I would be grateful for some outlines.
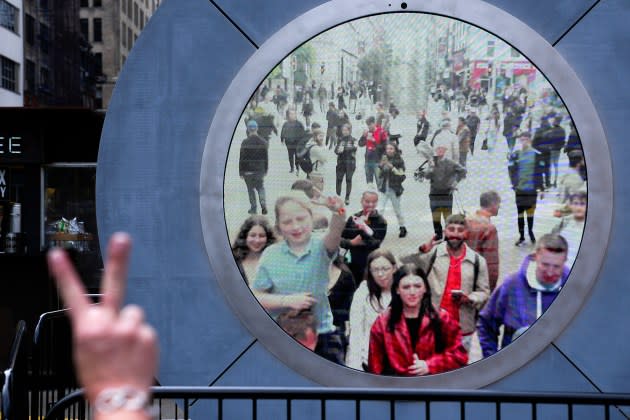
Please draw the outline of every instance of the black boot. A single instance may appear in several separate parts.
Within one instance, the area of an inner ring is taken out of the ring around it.
[[[399,238],[403,238],[407,236],[407,231],[405,226],[402,226],[400,227]]]

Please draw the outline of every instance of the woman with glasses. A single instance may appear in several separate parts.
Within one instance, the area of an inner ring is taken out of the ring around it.
[[[391,287],[394,273],[396,269],[396,259],[390,251],[383,249],[377,249],[368,254],[365,276],[366,281],[361,282],[354,294],[350,308],[349,323],[349,346],[347,351],[346,366],[360,370],[366,370],[368,359],[368,353],[370,330],[377,317],[388,307],[391,300]]]

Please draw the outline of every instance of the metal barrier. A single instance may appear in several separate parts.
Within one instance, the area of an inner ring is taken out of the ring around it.
[[[66,309],[45,313],[41,315],[34,331],[33,340],[32,368],[30,378],[30,413],[32,419],[42,418],[54,403],[79,388],[74,369],[72,348],[71,329]],[[87,418],[83,415],[85,403],[81,403],[76,409],[76,416],[72,413],[72,418],[82,419]]]
[[[387,414],[376,418],[394,420],[403,416],[397,417],[397,404],[407,402],[424,403],[424,419],[441,418],[465,420],[468,414],[469,418],[482,418],[486,420],[496,420],[517,418],[501,409],[506,405],[515,404],[525,404],[531,407],[531,419],[538,419],[538,410],[542,405],[562,406],[566,419],[583,418],[591,420],[602,419],[609,420],[613,411],[617,417],[627,418],[618,406],[630,406],[630,394],[574,393],[538,393],[454,390],[367,389],[342,388],[322,388],[194,387],[153,387],[154,406],[158,411],[158,419],[165,419],[161,404],[166,400],[177,401],[182,404],[167,419],[190,419],[192,405],[201,401],[213,401],[214,413],[205,412],[197,417],[205,419],[214,418],[221,420],[228,418],[224,410],[225,402],[231,400],[249,400],[249,406],[240,405],[240,408],[246,408],[252,415],[245,417],[240,413],[239,420],[268,418],[259,414],[259,402],[266,401],[284,402],[283,410],[286,420],[290,420],[296,416],[292,406],[298,401],[316,401],[319,408],[319,418],[323,420],[330,417],[330,411],[327,406],[333,402],[342,401],[354,402],[351,409],[356,420],[362,419],[362,403],[373,402],[380,402],[386,405]],[[76,391],[57,402],[46,415],[45,420],[68,419],[68,410],[74,406],[83,402],[83,391]],[[450,403],[455,409],[456,415],[432,417],[432,407],[437,403]],[[467,408],[476,403],[490,404],[493,415],[480,417],[467,413]],[[576,416],[575,411],[577,406],[601,406],[601,415],[595,415],[591,412],[585,416]],[[412,418],[422,418],[416,415]]]
[[[10,355],[9,366],[4,372],[4,382],[2,388],[2,397],[0,407],[0,418],[4,420],[22,419],[28,417],[28,392],[26,384],[27,365],[26,343],[26,322],[22,320],[17,324],[15,337],[13,343]]]

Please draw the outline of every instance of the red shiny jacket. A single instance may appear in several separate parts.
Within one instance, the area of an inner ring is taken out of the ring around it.
[[[413,363],[413,353],[417,354],[419,359],[427,363],[430,374],[446,372],[466,365],[468,360],[467,352],[461,342],[461,334],[459,325],[446,311],[440,310],[440,316],[442,323],[442,339],[444,343],[444,351],[440,353],[435,353],[435,340],[434,333],[427,315],[423,317],[420,328],[419,336],[415,349],[411,349],[411,338],[404,317],[397,323],[394,332],[390,332],[387,327],[391,309],[389,309],[378,317],[371,328],[368,361],[369,372],[377,374],[390,374],[404,376],[409,376],[408,369]]]

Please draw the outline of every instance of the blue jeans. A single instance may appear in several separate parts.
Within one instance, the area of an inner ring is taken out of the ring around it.
[[[366,157],[365,166],[366,177],[366,181],[368,184],[373,183],[375,182],[376,178],[376,171],[378,167],[378,161],[370,160],[370,159]]]

